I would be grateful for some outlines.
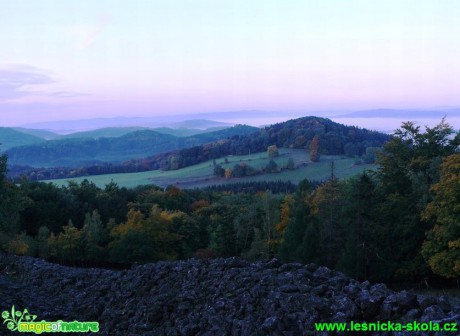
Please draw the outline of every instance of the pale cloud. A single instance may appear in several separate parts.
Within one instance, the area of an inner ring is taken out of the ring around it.
[[[38,93],[35,91],[30,89],[30,87],[36,87],[42,85],[55,83],[55,79],[46,71],[34,67],[21,65],[19,66],[8,66],[0,67],[0,101],[7,101]]]
[[[37,98],[42,97],[69,98],[84,96],[90,95],[89,94],[69,91],[50,91],[50,85],[57,84],[59,82],[52,73],[46,70],[27,65],[5,65],[0,67],[0,102],[17,101],[33,96]]]
[[[70,98],[86,96],[90,96],[90,94],[88,93],[69,92],[67,92],[69,91],[59,91],[51,93],[50,92],[49,96],[56,97],[66,98]]]
[[[92,45],[101,34],[108,24],[112,21],[112,17],[109,15],[102,15],[95,24],[80,24],[74,25],[69,28],[70,33],[74,41],[74,45],[76,48],[81,50],[86,49]]]

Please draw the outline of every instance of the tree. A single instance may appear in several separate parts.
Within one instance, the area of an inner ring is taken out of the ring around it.
[[[420,127],[411,122],[404,122],[401,128],[396,131],[394,137],[384,145],[383,151],[378,156],[377,162],[380,166],[377,175],[380,201],[376,210],[376,222],[375,231],[380,238],[376,243],[378,257],[375,261],[373,273],[386,277],[377,280],[383,280],[389,283],[395,280],[403,281],[408,278],[415,279],[423,277],[428,273],[428,267],[421,253],[422,245],[426,236],[426,232],[432,229],[434,225],[432,221],[422,221],[421,213],[433,199],[433,193],[430,189],[431,185],[439,181],[439,167],[443,158],[455,152],[458,140],[458,135],[452,139],[453,128],[443,120],[438,125],[432,128],[426,127],[425,132],[420,132]]]
[[[279,168],[276,162],[272,159],[271,159],[267,165],[266,164],[265,171],[268,173],[275,173],[279,172]]]
[[[375,163],[378,153],[381,153],[382,149],[383,148],[377,147],[367,147],[365,153],[362,157],[363,161],[367,164],[371,164]]]
[[[179,235],[181,239],[177,241],[177,245],[178,257],[183,259],[192,257],[196,251],[207,246],[206,235],[206,226],[201,223],[191,216],[181,211],[175,211],[170,213],[170,216],[172,223],[171,231],[175,234]]]
[[[263,213],[262,220],[263,225],[262,228],[263,238],[264,236],[267,246],[267,257],[273,256],[276,246],[279,241],[279,235],[276,229],[276,226],[279,221],[279,202],[275,196],[274,197],[271,191],[266,191],[262,197],[262,209]]]
[[[377,198],[375,181],[372,178],[369,173],[364,172],[359,176],[346,182],[346,191],[344,194],[344,211],[342,217],[345,224],[346,230],[344,237],[345,241],[344,249],[339,260],[338,268],[343,271],[348,275],[358,279],[368,279],[370,274],[370,266],[376,257],[375,241],[380,238],[375,226],[375,217],[376,207],[379,203]]]
[[[271,158],[277,157],[279,155],[279,151],[277,146],[275,145],[270,145],[272,146],[268,146],[267,151],[268,157]]]
[[[289,221],[283,233],[282,244],[278,247],[280,259],[286,262],[291,262],[295,261],[304,263],[317,262],[319,249],[319,225],[311,215],[312,189],[308,181],[305,180],[300,184],[294,197],[288,195],[284,201],[281,208],[281,217],[283,226],[286,212],[289,212]]]
[[[178,155],[170,155],[168,158],[168,169],[171,170],[176,170],[180,168],[180,159]]]
[[[291,170],[295,169],[295,164],[293,159],[291,158],[289,158],[286,165],[286,169]]]
[[[103,225],[99,214],[97,210],[94,210],[91,215],[88,213],[86,214],[84,224],[82,230],[82,238],[84,242],[85,248],[85,259],[91,261],[103,261],[105,254],[105,246],[108,242],[108,233]]]
[[[446,277],[451,278],[460,276],[460,154],[454,154],[447,157],[443,162],[441,166],[441,175],[439,183],[433,185],[432,190],[435,195],[433,201],[428,204],[423,214],[423,219],[426,221],[434,220],[435,226],[427,232],[426,240],[423,244],[422,253],[434,273]]]
[[[319,161],[320,156],[319,151],[319,139],[318,135],[315,135],[312,140],[310,144],[310,159],[312,162],[316,162]]]
[[[2,154],[1,156],[0,154],[0,185],[4,185],[3,184],[6,178],[7,166],[7,156],[6,154]]]
[[[235,243],[235,231],[233,221],[234,216],[238,213],[234,207],[235,205],[239,203],[235,198],[230,196],[220,200],[217,204],[214,204],[209,215],[210,221],[208,229],[209,233],[209,247],[223,257],[228,257],[236,255],[237,247]]]
[[[359,149],[357,145],[351,142],[349,142],[345,144],[344,149],[344,154],[349,157],[354,157],[359,154]]]
[[[329,267],[335,267],[344,246],[344,233],[345,229],[343,223],[341,214],[343,206],[343,200],[340,182],[336,179],[332,179],[317,188],[312,199],[312,207],[311,212],[314,217],[320,224],[320,235],[319,239],[320,253],[320,259],[321,263]]]
[[[15,239],[17,240],[17,236],[20,230],[20,218],[21,212],[30,203],[30,199],[24,196],[20,189],[13,183],[7,180],[6,176],[7,168],[7,156],[4,154],[0,156],[0,248],[4,248],[7,243]],[[23,247],[19,250],[23,251]]]
[[[232,178],[233,172],[231,168],[227,168],[226,170],[225,168],[225,178],[228,179]]]
[[[49,252],[48,239],[50,235],[50,233],[49,229],[45,226],[41,226],[39,229],[37,236],[35,238],[37,247],[37,251],[38,257],[43,258],[48,258],[49,256]]]
[[[62,228],[63,231],[57,236],[52,233],[48,241],[48,245],[50,249],[50,254],[60,260],[67,261],[82,261],[84,254],[84,247],[82,239],[82,232],[77,228],[73,225],[71,219],[68,224]]]
[[[245,177],[246,175],[246,169],[247,167],[245,163],[238,163],[240,164],[236,164],[233,168],[233,177]]]
[[[145,216],[138,210],[131,209],[128,213],[126,222],[114,227],[111,231],[112,240],[109,245],[110,254],[112,261],[124,263],[136,262],[152,262],[167,259],[175,259],[177,256],[177,242],[182,238],[177,234],[172,232],[173,221],[170,213],[163,211],[156,205],[153,205],[148,216]]]
[[[213,172],[214,176],[219,177],[224,177],[225,175],[225,170],[221,165],[217,164],[215,166],[214,164]]]
[[[294,147],[297,148],[304,148],[306,141],[306,137],[302,135],[301,136],[297,136],[294,141]]]
[[[34,245],[33,238],[30,238],[32,237],[26,235],[25,232],[21,232],[23,233],[17,235],[4,246],[9,253],[11,253],[19,255],[28,255],[33,256],[34,254]]]
[[[260,219],[258,215],[256,205],[248,205],[237,215],[233,221],[234,230],[235,234],[235,242],[237,249],[236,253],[240,255],[248,252],[252,242],[254,238],[254,228],[256,227],[259,220]]]

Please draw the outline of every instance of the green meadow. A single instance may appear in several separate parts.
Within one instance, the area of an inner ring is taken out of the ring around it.
[[[103,187],[112,181],[117,183],[121,187],[132,187],[143,185],[153,184],[164,187],[170,185],[175,185],[181,188],[199,188],[213,185],[257,181],[290,181],[295,184],[306,178],[310,180],[327,180],[331,175],[331,165],[333,161],[334,175],[338,178],[346,178],[356,175],[365,170],[375,169],[376,165],[368,164],[355,165],[355,159],[342,156],[322,155],[320,161],[315,163],[311,162],[307,151],[299,149],[283,149],[279,150],[280,155],[273,160],[282,168],[286,166],[289,159],[292,158],[297,169],[285,170],[279,173],[263,174],[240,178],[218,178],[213,175],[213,160],[176,170],[168,171],[157,170],[137,173],[111,174],[79,177],[72,180],[78,183],[86,179],[94,183],[98,186]],[[270,160],[266,152],[260,152],[238,156],[229,156],[215,160],[216,164],[220,164],[224,168],[232,168],[237,164],[244,163],[258,170],[264,168]],[[68,178],[44,181],[60,185],[67,185]]]

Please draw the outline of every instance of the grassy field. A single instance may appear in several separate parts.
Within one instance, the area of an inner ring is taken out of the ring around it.
[[[316,163],[312,163],[307,152],[299,149],[280,149],[280,154],[275,160],[279,167],[286,166],[288,159],[292,158],[297,168],[293,170],[285,170],[280,173],[258,175],[249,177],[227,179],[213,177],[213,162],[209,161],[174,171],[151,171],[138,173],[118,174],[112,174],[82,177],[71,179],[79,183],[86,178],[101,187],[113,181],[122,187],[134,187],[139,185],[154,184],[159,186],[176,185],[181,188],[199,188],[212,185],[256,181],[289,181],[296,183],[306,178],[310,180],[324,180],[330,177],[331,171],[331,162],[334,161],[334,173],[337,178],[346,178],[358,174],[364,170],[375,169],[375,165],[364,164],[360,165],[354,165],[355,159],[341,156],[321,156],[320,161]],[[266,151],[242,156],[230,156],[216,160],[216,164],[220,164],[225,168],[233,168],[235,164],[245,163],[257,169],[265,167],[269,161]],[[68,179],[46,180],[58,185],[67,185]]]

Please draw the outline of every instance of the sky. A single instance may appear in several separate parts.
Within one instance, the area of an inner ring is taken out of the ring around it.
[[[40,121],[120,116],[146,116],[236,111],[248,110],[313,113],[351,111],[379,108],[399,108],[432,109],[438,107],[460,107],[460,1],[454,0],[298,0],[113,0],[109,1],[99,0],[1,0],[0,25],[0,127]]]

